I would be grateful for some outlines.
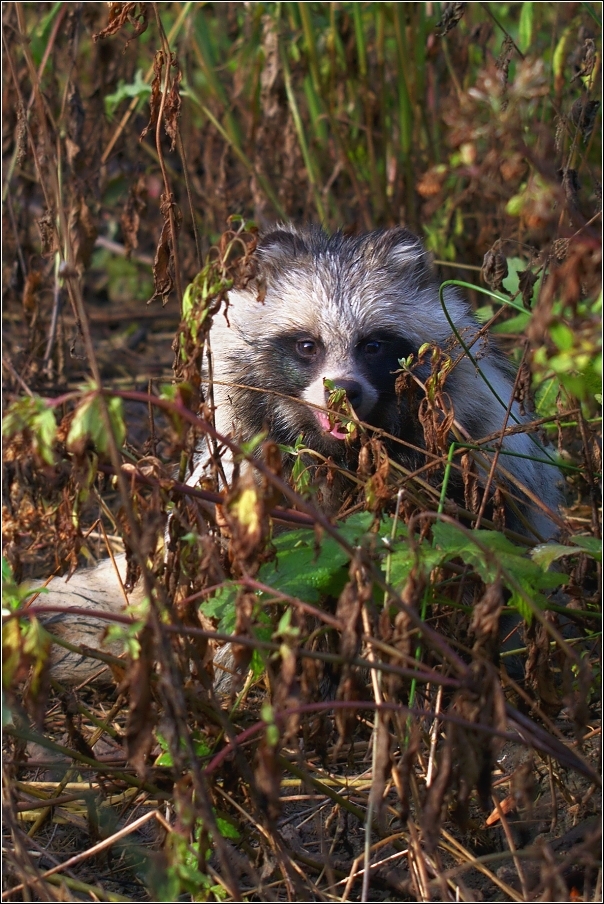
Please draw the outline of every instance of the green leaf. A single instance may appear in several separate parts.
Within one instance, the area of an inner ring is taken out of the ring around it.
[[[237,585],[230,583],[226,583],[212,598],[207,600],[202,603],[201,608],[203,612],[207,617],[217,619],[217,630],[222,633],[228,634],[235,633],[236,617],[235,605],[237,593]]]
[[[560,384],[555,378],[551,377],[542,382],[536,393],[535,400],[535,408],[536,412],[539,417],[546,417],[558,414],[556,402],[558,394],[560,390]]]
[[[561,544],[553,543],[539,545],[532,550],[530,554],[533,561],[545,570],[550,567],[553,562],[564,556],[578,553],[578,549],[572,549]]]
[[[2,427],[2,435],[7,438],[26,432],[30,435],[34,450],[46,464],[50,465],[54,464],[54,456],[53,449],[56,437],[57,428],[53,410],[49,406],[47,401],[37,396],[19,399],[9,407],[4,417]]]
[[[321,596],[329,593],[338,595],[346,580],[346,572],[344,568],[349,559],[348,555],[332,537],[324,538],[318,551],[315,547],[312,535],[307,531],[300,530],[281,535],[273,540],[277,551],[276,560],[265,565],[260,571],[260,578],[263,582],[285,594],[302,599],[310,603],[317,603]]]
[[[472,532],[468,535],[456,526],[450,524],[438,523],[433,528],[434,541],[450,558],[458,557],[466,564],[472,565],[485,583],[492,583],[500,574],[511,591],[515,590],[515,582],[520,583],[524,589],[534,595],[536,591],[555,588],[567,579],[564,575],[544,571],[540,566],[527,556],[524,548],[517,547],[502,534],[495,531],[480,530]]]
[[[233,840],[239,840],[241,836],[236,827],[232,825],[232,823],[225,819],[217,816],[216,819],[216,823],[221,835],[226,838],[229,838]]]
[[[573,331],[564,323],[559,322],[551,325],[550,330],[550,335],[560,351],[568,351],[574,348],[575,342]]]
[[[520,50],[524,53],[531,47],[533,40],[534,8],[536,3],[532,2],[523,2],[521,6],[518,41]]]
[[[2,626],[2,684],[3,688],[8,689],[12,686],[14,678],[21,660],[21,630],[17,618],[11,618]]]
[[[104,99],[105,109],[108,116],[112,116],[118,106],[124,99],[133,98],[146,99],[151,93],[151,86],[144,80],[142,71],[141,69],[136,71],[133,83],[126,84],[121,79],[116,90],[113,94],[106,95]]]
[[[63,5],[61,2],[55,2],[50,11],[43,16],[39,23],[33,30],[30,39],[32,56],[37,67],[40,65],[46,49],[52,25],[56,16]]]
[[[602,557],[602,541],[594,537],[577,536],[572,538],[571,542],[579,546],[588,554],[601,563]]]
[[[503,322],[495,324],[491,329],[491,333],[503,335],[523,333],[531,319],[531,316],[529,312],[520,313]]]
[[[390,584],[396,589],[401,589],[406,582],[413,568],[418,566],[424,575],[428,574],[431,570],[442,562],[443,556],[442,552],[427,543],[422,543],[417,554],[404,539],[401,545],[396,544],[390,560]]]
[[[562,33],[554,51],[552,65],[553,74],[557,80],[561,80],[564,75],[564,68],[566,57],[567,47],[572,31],[573,26],[569,25]]]
[[[95,393],[87,397],[78,407],[74,415],[66,443],[68,450],[80,455],[90,441],[94,447],[100,454],[107,454],[109,450],[109,440],[101,408],[101,396]],[[123,414],[122,400],[117,397],[108,397],[106,402],[112,433],[118,446],[122,446],[125,439],[126,432]]]

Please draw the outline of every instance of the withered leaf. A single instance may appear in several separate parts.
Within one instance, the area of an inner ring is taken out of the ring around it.
[[[499,291],[509,295],[510,293],[503,286],[503,280],[508,276],[508,266],[506,256],[502,253],[499,239],[489,251],[485,254],[481,271],[481,275],[488,286],[495,291]]]
[[[526,635],[528,654],[525,670],[527,684],[532,688],[537,695],[541,706],[550,717],[555,717],[563,706],[563,691],[556,679],[555,663],[550,648],[550,637],[545,627],[540,623],[535,621],[526,629]],[[555,618],[549,614],[546,614],[546,618]]]
[[[463,16],[467,3],[465,2],[447,2],[442,5],[441,19],[436,24],[437,29],[442,26],[443,30],[438,36],[444,36],[456,26]]]
[[[164,128],[168,136],[171,140],[171,151],[175,149],[178,130],[178,122],[181,111],[180,85],[182,77],[182,73],[177,63],[175,55],[172,55],[170,65],[176,69],[176,71],[172,79],[170,88],[165,101],[164,110]]]
[[[75,725],[73,716],[68,707],[65,710],[65,722],[70,743],[75,750],[87,757],[95,760],[95,754],[82,733],[79,728]]]
[[[122,230],[126,252],[126,257],[130,257],[132,251],[138,247],[138,232],[140,224],[140,219],[146,208],[147,198],[147,186],[145,177],[141,175],[135,183],[131,186],[126,204],[120,218],[120,223]]]
[[[531,309],[534,285],[538,281],[539,275],[534,273],[530,268],[518,272],[519,283],[519,287],[522,294],[523,305],[527,310]]]
[[[15,142],[16,146],[15,155],[16,165],[20,166],[27,153],[27,137],[28,133],[27,126],[27,116],[23,105],[20,101],[17,105],[17,124],[15,134]]]
[[[583,51],[580,70],[574,75],[571,81],[575,81],[578,78],[591,75],[593,71],[596,59],[596,46],[593,38],[588,37],[584,39]]]
[[[36,220],[40,233],[42,248],[42,254],[47,255],[55,254],[59,247],[57,237],[54,211],[48,210]]]
[[[139,140],[142,141],[157,122],[161,105],[162,96],[161,85],[161,79],[164,63],[164,55],[162,51],[157,51],[154,58],[153,69],[154,74],[151,87],[150,106],[150,115],[148,124],[141,133]]]
[[[462,455],[461,462],[464,493],[464,501],[466,509],[473,513],[477,513],[480,506],[480,491],[478,479],[476,463],[474,458],[468,451]]]
[[[399,811],[401,822],[405,823],[409,815],[412,797],[411,786],[411,780],[416,758],[421,746],[422,735],[421,730],[417,722],[413,720],[406,748],[402,753],[399,761],[392,773],[394,783],[400,800]]]
[[[256,600],[255,594],[250,591],[241,590],[237,595],[236,602],[236,613],[235,634],[242,636],[252,636],[252,617]],[[239,644],[232,644],[232,650],[236,673],[241,677],[246,674],[250,664],[253,652],[252,648],[248,646]]]
[[[454,410],[448,403],[448,397],[443,392],[436,392],[429,398],[427,394],[421,401],[418,411],[418,418],[423,430],[427,450],[435,454],[447,451],[449,444],[449,434],[454,422]]]
[[[174,286],[173,268],[174,264],[173,243],[176,237],[172,232],[172,218],[175,231],[179,229],[182,219],[180,212],[175,204],[173,194],[168,195],[162,194],[160,208],[164,221],[155,256],[153,268],[154,288],[154,293],[147,303],[150,304],[156,297],[161,297],[163,306],[167,303]],[[169,215],[172,210],[173,218]]]
[[[488,586],[480,600],[474,605],[470,630],[476,638],[473,648],[473,652],[482,652],[491,661],[497,661],[499,649],[499,625],[501,610],[503,606],[503,596],[501,582],[498,580]]]
[[[358,583],[353,577],[347,584],[343,590],[338,601],[336,615],[343,625],[340,649],[343,657],[347,659],[355,658],[359,649],[362,627],[360,615],[363,602]]]
[[[97,42],[98,40],[116,34],[128,21],[134,29],[133,36],[126,41],[125,50],[131,41],[142,34],[147,29],[148,21],[148,3],[142,3],[138,4],[134,2],[126,3],[113,2],[108,4],[109,8],[109,18],[108,25],[99,32],[92,35],[93,41]],[[138,14],[136,12],[136,6],[140,7]]]
[[[509,68],[514,49],[514,44],[512,38],[508,35],[506,35],[503,40],[500,52],[495,64],[501,75],[501,79],[503,86],[507,85]]]
[[[570,244],[570,239],[556,239],[552,244],[552,250],[555,257],[558,262],[563,262],[568,255]]]
[[[89,208],[83,196],[79,193],[74,198],[69,214],[68,227],[76,264],[77,272],[82,272],[89,266],[97,235],[96,225]]]
[[[577,169],[568,167],[563,170],[562,183],[567,200],[573,206],[577,207],[579,202],[579,194],[580,186]]]

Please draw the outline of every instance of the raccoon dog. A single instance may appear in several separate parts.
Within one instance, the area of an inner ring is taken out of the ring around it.
[[[502,430],[514,383],[505,359],[483,339],[471,349],[478,366],[464,354],[439,301],[439,286],[428,256],[419,239],[401,227],[348,238],[340,232],[330,236],[318,228],[303,229],[287,226],[266,234],[258,246],[258,279],[244,290],[231,292],[227,314],[216,317],[211,333],[215,380],[216,426],[222,434],[247,439],[265,429],[270,440],[291,446],[302,436],[303,445],[340,465],[350,465],[350,451],[342,425],[325,411],[329,392],[325,380],[344,390],[357,419],[381,431],[390,457],[412,470],[423,464],[424,433],[418,418],[416,392],[396,392],[401,360],[417,354],[423,344],[432,342],[457,361],[444,387],[454,409],[455,419],[473,442]],[[557,482],[559,474],[551,458],[530,435],[518,434],[505,437],[499,462],[513,477],[555,512],[560,500]],[[457,294],[445,292],[446,311],[468,346],[479,327]],[[525,499],[520,508],[537,536],[545,540],[555,532],[550,519]],[[338,508],[341,483],[329,498],[324,481],[319,501],[328,511]],[[525,420],[514,402],[507,422],[510,427]],[[424,364],[414,371],[421,381],[429,376],[431,366]],[[526,528],[511,515],[509,525],[526,533]],[[552,461],[552,466],[518,455]],[[487,454],[481,456],[483,470],[489,466]],[[516,485],[512,487],[514,496],[523,498]]]
[[[258,275],[245,289],[230,292],[228,309],[215,317],[211,332],[216,427],[222,435],[245,441],[265,430],[272,441],[292,446],[301,436],[304,446],[343,468],[355,468],[354,445],[347,442],[345,428],[327,410],[329,392],[325,379],[344,390],[357,419],[378,430],[391,458],[413,471],[424,463],[424,433],[418,418],[419,394],[396,390],[399,361],[415,354],[427,342],[436,344],[457,363],[447,377],[445,389],[454,407],[456,421],[474,442],[501,430],[511,398],[513,379],[504,359],[483,340],[472,347],[473,362],[462,350],[439,301],[438,282],[420,240],[402,228],[352,237],[325,234],[322,230],[284,227],[265,235],[258,247]],[[501,459],[512,480],[503,479],[517,499],[526,524],[510,513],[510,526],[544,539],[554,534],[553,522],[521,493],[522,485],[554,512],[559,505],[558,470],[547,462],[549,454],[530,436],[519,433],[504,438]],[[52,582],[44,602],[114,609],[123,607],[123,598],[112,564],[107,562],[88,572],[78,572],[69,584],[60,578]],[[479,327],[455,292],[446,292],[446,311],[468,346]],[[100,641],[105,626],[91,616],[83,627],[78,619],[51,626],[75,642],[96,632]],[[328,511],[336,511],[350,483],[320,481],[319,503]],[[85,675],[89,660],[77,664],[69,654],[52,666],[56,677],[69,683]],[[209,466],[211,450],[200,453],[199,463],[188,482],[193,486]],[[517,405],[512,403],[509,424],[524,422]],[[430,365],[422,365],[414,371],[422,382],[430,375]],[[482,457],[483,480],[490,462],[487,451]],[[118,557],[118,568],[125,571],[124,557]],[[317,470],[317,458],[308,459]]]

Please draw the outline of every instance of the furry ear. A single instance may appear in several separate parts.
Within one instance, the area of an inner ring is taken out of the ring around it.
[[[424,247],[422,241],[415,235],[401,226],[387,231],[381,235],[377,250],[382,252],[386,261],[392,265],[402,268],[412,265],[430,269],[431,265],[430,256]]]
[[[261,262],[271,268],[276,269],[284,265],[291,266],[293,259],[309,256],[309,248],[300,234],[292,230],[276,229],[263,236],[258,244],[257,251]]]

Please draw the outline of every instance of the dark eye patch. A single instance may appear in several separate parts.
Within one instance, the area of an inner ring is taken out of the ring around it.
[[[393,393],[396,378],[395,374],[400,368],[398,361],[417,351],[414,345],[403,337],[387,331],[376,331],[365,336],[356,343],[356,358],[360,367],[375,388],[382,392]]]
[[[372,358],[378,357],[383,358],[390,358],[397,360],[408,356],[417,351],[413,343],[401,336],[387,331],[377,331],[364,337],[357,342],[357,353],[363,357]]]
[[[379,355],[384,352],[387,346],[384,342],[377,339],[370,339],[361,344],[360,348],[364,355],[370,357]]]

